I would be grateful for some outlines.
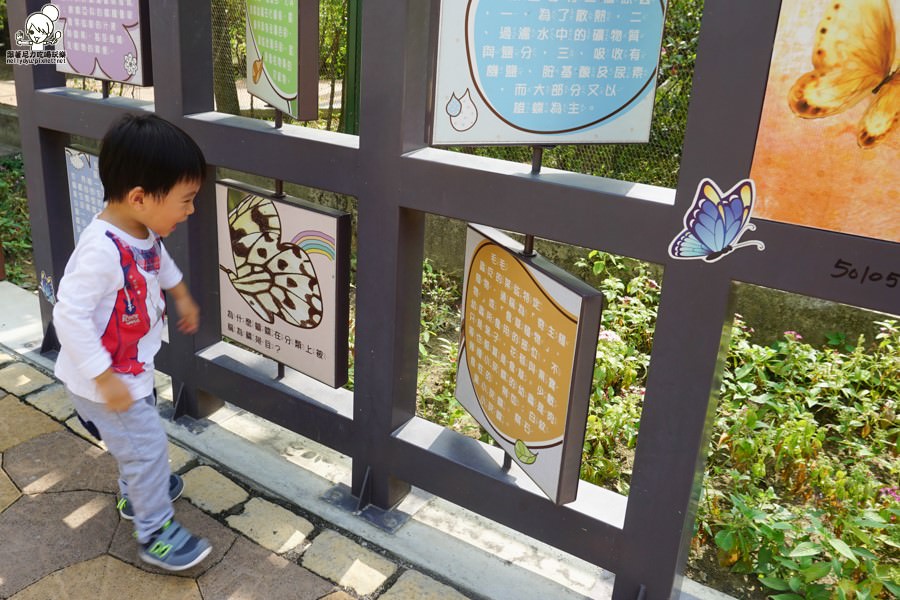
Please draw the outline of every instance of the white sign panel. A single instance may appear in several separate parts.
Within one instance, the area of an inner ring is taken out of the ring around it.
[[[349,215],[307,203],[295,198],[273,199],[269,193],[230,182],[217,185],[217,210],[221,328],[223,336],[333,387],[343,385],[347,380],[349,256]]]
[[[432,144],[536,144],[640,142],[648,141],[665,10],[665,0],[445,0],[441,4]]]
[[[99,177],[98,162],[97,156],[71,148],[65,148],[69,193],[75,242],[79,239],[81,233],[96,215],[104,209],[105,205],[103,199],[104,193],[102,184]]]

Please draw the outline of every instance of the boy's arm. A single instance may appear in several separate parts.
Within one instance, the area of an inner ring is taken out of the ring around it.
[[[76,360],[76,367],[84,378],[94,379],[112,366],[111,357],[101,341],[102,333],[95,323],[95,312],[105,296],[116,293],[121,284],[121,271],[118,267],[118,261],[93,244],[78,247],[70,259],[63,277],[60,281],[56,303],[53,310],[53,321],[61,346],[76,351],[68,353]],[[109,269],[109,262],[116,266],[117,272]]]
[[[183,279],[182,274],[160,239],[161,255],[161,262],[159,280],[161,287],[169,293],[174,301],[178,318],[177,327],[180,332],[186,334],[195,334],[199,327],[199,309]]]
[[[187,334],[193,334],[197,332],[199,325],[200,310],[193,298],[185,282],[183,280],[175,286],[167,290],[174,300],[179,319],[177,323],[177,327],[180,332]]]

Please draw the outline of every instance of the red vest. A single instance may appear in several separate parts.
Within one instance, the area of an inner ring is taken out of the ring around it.
[[[153,248],[136,260],[133,249],[127,244],[111,232],[105,233],[115,244],[119,252],[124,281],[124,287],[118,291],[113,310],[101,339],[103,345],[111,355],[113,371],[120,373],[141,374],[144,370],[144,363],[138,359],[138,343],[151,329],[151,319],[147,309],[147,282],[138,269],[138,259],[146,272],[159,272],[160,252],[160,238],[155,238]]]

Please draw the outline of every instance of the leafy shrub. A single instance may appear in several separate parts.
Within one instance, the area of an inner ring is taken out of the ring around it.
[[[31,261],[32,243],[23,167],[21,155],[17,154],[0,159],[0,246],[6,259],[6,270],[9,281],[15,284],[33,288],[34,275],[31,271]]]
[[[777,600],[832,598],[887,598],[900,593],[900,533],[897,522],[900,511],[895,485],[900,478],[900,463],[897,459],[897,439],[900,432],[895,413],[900,390],[900,332],[895,321],[878,322],[881,328],[874,345],[867,349],[862,337],[854,348],[839,336],[832,336],[831,347],[813,348],[794,331],[785,332],[784,339],[767,348],[749,342],[749,329],[739,317],[735,323],[710,456],[705,495],[699,515],[699,537],[711,536],[719,551],[720,563],[735,572],[756,574]]]

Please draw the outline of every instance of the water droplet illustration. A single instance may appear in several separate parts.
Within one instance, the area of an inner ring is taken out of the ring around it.
[[[459,108],[454,115],[449,112],[449,102],[448,105],[448,113],[450,117],[451,126],[458,131],[465,131],[471,128],[477,120],[478,116],[478,110],[471,97],[470,90],[467,89],[460,99],[454,93],[452,101],[456,100],[459,105]]]
[[[454,92],[451,98],[446,105],[446,112],[452,119],[458,116],[462,109],[462,104]]]

